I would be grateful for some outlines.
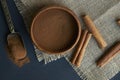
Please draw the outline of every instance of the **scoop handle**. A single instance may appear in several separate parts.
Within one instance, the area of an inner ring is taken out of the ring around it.
[[[14,24],[13,24],[11,16],[8,8],[7,1],[5,0],[0,0],[0,2],[2,6],[3,11],[7,22],[10,32],[13,33],[15,32],[14,28]]]

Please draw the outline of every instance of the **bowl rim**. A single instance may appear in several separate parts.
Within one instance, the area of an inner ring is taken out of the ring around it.
[[[30,33],[32,40],[34,44],[39,50],[48,54],[63,54],[69,51],[75,47],[75,46],[78,42],[80,38],[81,34],[81,25],[79,20],[75,13],[71,10],[66,7],[62,6],[52,5],[48,5],[50,6],[46,6],[41,9],[34,18],[31,25],[30,29]],[[68,13],[75,19],[78,29],[78,33],[74,43],[68,48],[62,51],[58,52],[50,51],[43,48],[39,45],[37,43],[35,39],[34,38],[33,31],[32,33],[34,26],[34,24],[35,22],[38,17],[39,15],[40,17],[40,13],[41,14],[48,10],[52,10],[50,9],[55,9],[62,10]]]

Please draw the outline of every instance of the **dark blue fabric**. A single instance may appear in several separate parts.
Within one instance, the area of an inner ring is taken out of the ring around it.
[[[120,72],[115,76],[110,80],[120,80]]]
[[[38,62],[34,53],[34,51],[31,39],[30,40],[30,35],[28,34],[24,24],[23,20],[16,7],[13,1],[14,0],[7,0],[8,2],[9,7],[11,14],[15,27],[16,31],[19,32],[23,39],[28,52],[28,56],[30,57],[30,63],[25,65],[21,68],[19,68],[11,62],[8,58],[5,48],[6,42],[6,38],[9,33],[8,27],[5,20],[1,7],[1,4],[0,7],[0,80],[80,80],[79,76],[76,73],[69,64],[64,58],[61,59],[50,63],[46,65],[45,66],[44,62]]]
[[[9,33],[8,27],[4,18],[4,17],[3,13],[1,9],[1,4],[0,7],[0,80],[82,80],[79,77],[69,64],[64,58],[62,58],[56,61],[50,63],[46,65],[42,62],[39,63],[36,58],[33,47],[32,42],[30,38],[30,35],[28,34],[24,24],[23,20],[16,7],[13,1],[14,0],[7,0],[8,2],[9,7],[11,14],[15,27],[16,31],[19,32],[23,39],[28,53],[28,55],[30,58],[30,63],[25,65],[21,68],[19,68],[15,65],[8,59],[7,54],[5,48],[6,42],[6,38]],[[111,79],[114,80],[120,80],[120,74]]]

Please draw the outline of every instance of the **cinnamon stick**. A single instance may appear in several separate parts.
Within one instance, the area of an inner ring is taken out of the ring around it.
[[[88,30],[82,30],[82,32],[81,36],[79,40],[79,44],[78,44],[76,52],[74,54],[72,60],[71,58],[71,63],[74,64],[75,64],[75,62],[80,51],[82,47],[85,40],[86,36],[88,32]]]
[[[102,67],[115,57],[118,53],[119,55],[120,49],[120,42],[117,42],[117,44],[110,48],[110,50],[97,61],[97,66]]]
[[[82,47],[81,51],[80,51],[76,61],[75,64],[78,68],[79,67],[81,63],[84,56],[84,54],[86,50],[87,44],[88,46],[89,41],[91,38],[92,34],[90,33],[88,33]]]
[[[120,25],[120,19],[117,20],[118,25]]]
[[[102,48],[103,49],[104,48],[108,45],[107,44],[103,38],[98,30],[92,20],[88,15],[84,15],[83,18],[83,19],[85,23],[89,29],[90,31],[93,35],[98,43],[101,49]]]

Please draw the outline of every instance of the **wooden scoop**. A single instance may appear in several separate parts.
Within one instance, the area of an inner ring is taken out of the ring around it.
[[[11,15],[10,15],[6,0],[1,0],[1,4],[6,18],[7,23],[9,27],[10,32],[11,32],[7,37],[7,44],[8,42],[7,46],[9,54],[7,54],[11,57],[9,58],[12,58],[13,62],[16,62],[22,60],[22,62],[24,58],[25,60],[27,53],[27,52],[25,48],[22,40],[19,34],[20,33],[15,32],[13,23],[11,17]],[[14,63],[17,64],[19,67],[19,63]]]

